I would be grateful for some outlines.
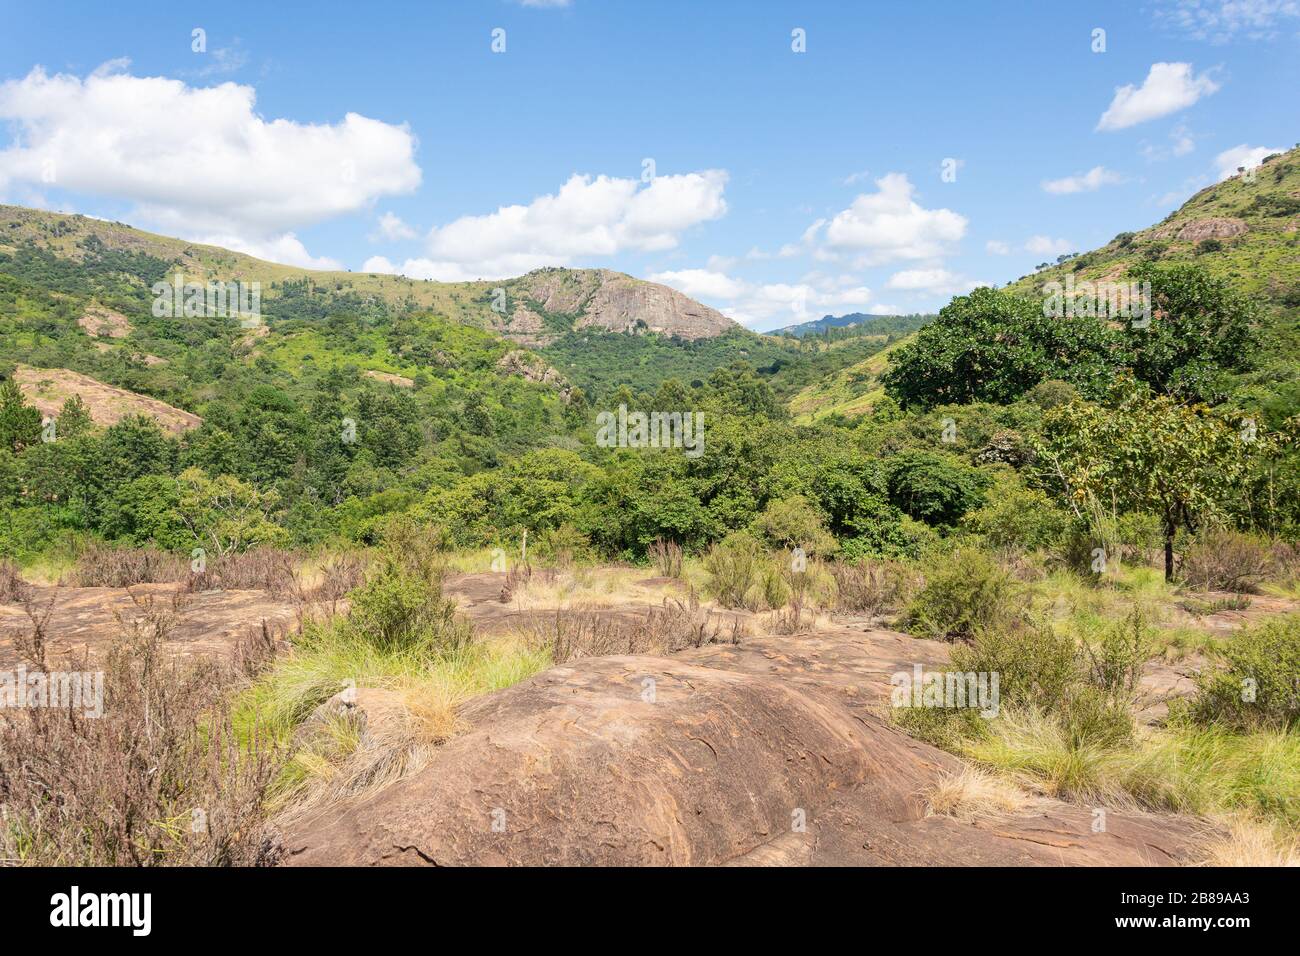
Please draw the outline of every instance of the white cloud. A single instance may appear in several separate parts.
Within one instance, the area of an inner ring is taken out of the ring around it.
[[[1251,40],[1270,39],[1276,36],[1282,21],[1300,17],[1300,3],[1295,0],[1173,0],[1157,11],[1157,17],[1182,29],[1196,39],[1219,43],[1224,43],[1239,36]]]
[[[859,182],[864,181],[869,178],[869,170],[862,170],[851,174],[841,181],[842,185],[853,185]]]
[[[899,271],[891,276],[886,284],[888,288],[897,290],[928,293],[934,295],[951,295],[962,294],[982,285],[990,285],[986,281],[967,278],[944,268],[924,268]]]
[[[365,273],[400,274],[401,270],[385,257],[381,256],[372,256],[365,261],[362,266],[360,271]]]
[[[626,250],[661,251],[676,247],[681,233],[693,225],[721,217],[727,209],[723,194],[728,176],[724,170],[707,170],[686,174],[657,176],[646,185],[639,180],[574,174],[556,193],[538,197],[529,204],[505,206],[488,215],[462,217],[429,232],[426,257],[407,261],[403,268],[407,275],[451,281],[511,277],[545,266],[567,266],[580,257],[609,256]]]
[[[1043,235],[1035,235],[1025,242],[1025,251],[1038,255],[1056,256],[1070,252],[1074,249],[1073,243],[1063,238],[1053,238]]]
[[[736,302],[720,309],[723,314],[747,326],[761,325],[765,327],[809,321],[827,313],[859,311],[867,306],[872,296],[871,289],[861,285],[842,288],[827,288],[824,284],[804,281],[797,283],[772,283],[757,285],[747,285],[743,293]]]
[[[1124,177],[1118,173],[1097,165],[1085,173],[1054,180],[1043,181],[1041,185],[1044,191],[1054,194],[1069,194],[1094,191],[1105,185],[1111,185],[1124,182]]]
[[[820,258],[835,258],[845,255],[855,256],[858,267],[883,264],[899,260],[936,258],[946,252],[948,245],[961,239],[965,233],[968,221],[965,217],[948,209],[924,209],[914,198],[914,188],[905,174],[890,173],[875,181],[878,192],[858,195],[850,206],[829,220],[817,220],[805,231],[803,244],[815,246],[815,253]]]
[[[1160,146],[1144,145],[1141,151],[1143,156],[1149,161],[1155,162],[1184,156],[1195,150],[1195,138],[1184,124],[1179,124],[1168,134],[1172,144],[1168,146]]]
[[[1245,144],[1241,144],[1219,153],[1214,162],[1217,170],[1216,180],[1222,181],[1236,175],[1239,167],[1251,168],[1259,166],[1265,157],[1276,153],[1285,152],[1284,148],[1256,147],[1251,147]]]
[[[298,238],[292,233],[286,233],[267,240],[249,240],[239,235],[217,234],[196,237],[194,241],[229,249],[276,263],[310,269],[331,270],[343,270],[343,265],[338,260],[328,257],[313,257]]]
[[[1170,63],[1160,62],[1152,65],[1142,86],[1127,85],[1117,88],[1112,102],[1098,122],[1097,130],[1119,130],[1170,114],[1191,106],[1201,98],[1217,91],[1221,86],[1205,73],[1194,77],[1191,63]]]
[[[985,249],[988,254],[1001,256],[1010,255],[1012,251],[1011,246],[1006,242],[999,240],[988,240],[985,245]]]
[[[688,269],[684,270],[654,273],[647,278],[651,281],[667,285],[693,298],[733,299],[742,294],[746,285],[739,280],[731,278],[721,272],[704,269]]]
[[[11,145],[0,152],[0,190],[9,181],[52,184],[67,191],[126,200],[134,204],[131,217],[168,233],[194,239],[223,237],[227,245],[268,250],[314,262],[293,233],[295,229],[365,208],[380,196],[413,191],[421,182],[421,171],[414,161],[415,139],[408,129],[349,113],[337,124],[305,124],[286,119],[267,120],[255,112],[254,88],[229,82],[203,89],[163,77],[137,77],[117,71],[123,64],[112,62],[84,79],[64,74],[51,76],[37,66],[25,78],[0,84],[0,119],[9,120],[14,131]]]
[[[393,242],[418,238],[418,232],[409,226],[398,216],[391,212],[385,212],[379,218],[376,232],[369,237],[374,241],[381,239]]]

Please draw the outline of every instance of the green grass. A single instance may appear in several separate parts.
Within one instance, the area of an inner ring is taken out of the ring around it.
[[[1059,724],[1049,716],[1031,711],[1007,712],[991,724],[989,736],[965,742],[961,752],[981,765],[1010,774],[1053,795],[1094,805],[1137,806],[1149,809],[1209,815],[1239,812],[1261,822],[1278,823],[1300,834],[1300,734],[1273,730],[1237,735],[1222,729],[1176,724],[1140,737],[1131,747],[1071,746]]]

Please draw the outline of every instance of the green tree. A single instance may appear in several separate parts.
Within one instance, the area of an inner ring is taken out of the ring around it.
[[[1180,529],[1194,530],[1205,520],[1223,512],[1243,478],[1251,444],[1240,431],[1202,405],[1188,407],[1169,396],[1148,394],[1129,383],[1121,383],[1114,409],[1082,401],[1053,409],[1044,418],[1044,438],[1036,444],[1039,479],[1057,492],[1080,520],[1087,521],[1098,505],[1128,512],[1146,512],[1159,516],[1163,527],[1166,580],[1173,579],[1175,536]]]

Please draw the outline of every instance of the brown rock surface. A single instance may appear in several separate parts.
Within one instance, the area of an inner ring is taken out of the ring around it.
[[[92,657],[107,650],[122,631],[124,624],[143,617],[146,610],[131,597],[131,593],[142,602],[154,600],[160,609],[171,609],[177,586],[172,584],[144,584],[126,588],[32,587],[35,607],[40,611],[53,602],[47,628],[51,661],[78,656],[84,651]],[[168,638],[168,647],[185,654],[224,653],[264,622],[274,636],[281,637],[297,626],[296,610],[290,603],[274,599],[264,591],[209,591],[181,595],[174,626]],[[12,666],[20,660],[13,646],[14,636],[28,630],[31,621],[18,603],[0,603],[0,667]]]
[[[142,414],[154,419],[162,427],[176,436],[203,423],[200,417],[153,398],[108,385],[88,376],[65,369],[40,369],[18,364],[13,376],[26,400],[46,416],[58,416],[66,399],[78,394],[86,404],[93,421],[99,426],[109,426],[128,416]]]
[[[807,645],[767,674],[754,673],[772,660],[762,650],[702,666],[682,658],[722,650],[706,647],[679,657],[589,657],[475,701],[462,714],[471,729],[445,745],[424,770],[381,791],[290,824],[283,842],[293,865],[656,865],[889,864],[934,865],[1165,864],[1189,860],[1198,837],[1198,824],[1183,818],[1111,811],[1105,832],[1093,833],[1089,809],[1041,798],[1027,814],[983,816],[972,823],[925,815],[924,789],[960,766],[958,759],[903,734],[867,708],[870,692],[846,702],[844,686],[823,687],[800,662],[830,661],[829,649]],[[847,662],[854,651],[833,652]]]

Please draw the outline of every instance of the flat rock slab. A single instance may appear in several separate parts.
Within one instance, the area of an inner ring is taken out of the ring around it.
[[[132,599],[131,592],[142,602],[154,601],[157,608],[171,610],[178,586],[174,584],[141,584],[128,589],[119,588],[32,587],[38,612],[53,602],[47,628],[51,660],[78,656],[84,652],[92,656],[105,652],[122,633],[124,627],[146,615],[146,608]],[[283,636],[298,625],[294,606],[258,590],[179,593],[174,626],[166,645],[185,654],[224,653],[264,622],[275,637]],[[30,620],[19,603],[0,604],[0,665],[13,665],[20,661],[13,644],[15,635],[30,629]]]
[[[1111,812],[1104,832],[1092,833],[1090,810],[1044,799],[1030,813],[986,818],[975,824],[925,815],[924,790],[962,765],[956,758],[905,735],[866,707],[872,695],[847,703],[842,687],[823,687],[783,674],[758,674],[661,657],[590,657],[471,702],[463,714],[471,729],[446,744],[425,769],[375,794],[354,799],[287,825],[283,842],[290,865],[722,865],[726,864],[1141,865],[1186,862],[1197,841],[1197,824],[1185,818]]]

